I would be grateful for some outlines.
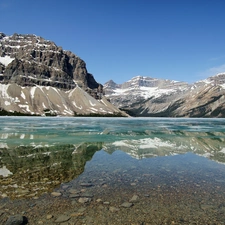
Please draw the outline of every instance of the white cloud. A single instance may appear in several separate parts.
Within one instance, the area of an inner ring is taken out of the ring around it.
[[[207,72],[212,75],[215,75],[219,73],[225,72],[225,64],[222,64],[222,65],[215,67],[213,67],[209,69],[208,70]]]
[[[213,76],[219,73],[225,73],[225,64],[223,64],[218,66],[212,67],[200,73],[199,74],[200,77],[203,78],[207,78],[211,76]]]

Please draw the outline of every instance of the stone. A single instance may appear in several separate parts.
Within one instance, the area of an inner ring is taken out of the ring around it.
[[[138,202],[139,198],[139,196],[137,195],[133,195],[133,197],[128,201],[131,203],[133,203]]]
[[[121,206],[125,208],[129,208],[134,205],[133,204],[133,203],[128,202],[124,202]]]
[[[71,198],[79,198],[81,196],[78,194],[72,194],[68,196]]]
[[[69,188],[69,185],[64,185],[63,184],[62,189],[64,189],[64,190]]]
[[[53,216],[53,215],[50,214],[46,216],[47,221],[48,220],[54,217]]]
[[[8,197],[8,195],[4,193],[2,194],[2,198],[4,198]]]
[[[90,193],[83,193],[82,192],[81,197],[93,198],[94,195]]]
[[[71,189],[68,191],[72,194],[77,194],[81,192],[76,189]]]
[[[81,203],[87,203],[91,201],[91,198],[82,197],[78,199],[78,202]]]
[[[106,201],[102,203],[105,205],[109,205],[111,203]]]
[[[91,183],[81,183],[80,186],[85,187],[90,187],[94,185]]]
[[[59,216],[55,221],[55,223],[62,223],[67,221],[70,220],[71,216],[66,215],[62,214],[63,215],[59,215]]]
[[[74,213],[73,214],[72,212],[71,217],[76,217],[83,216],[85,214],[82,212],[76,212]]]
[[[60,192],[52,192],[51,195],[55,197],[58,197],[62,195]]]
[[[116,212],[120,210],[119,208],[112,206],[110,208],[109,206],[109,211],[114,212]]]
[[[10,216],[6,222],[5,225],[22,225],[24,222],[24,217],[21,215],[12,215],[14,216]]]

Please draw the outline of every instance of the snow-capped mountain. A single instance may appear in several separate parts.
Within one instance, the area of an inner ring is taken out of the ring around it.
[[[111,102],[120,107],[124,107],[123,101],[125,101],[129,100],[128,105],[128,106],[133,104],[137,99],[141,99],[146,100],[153,97],[157,98],[163,95],[169,95],[176,92],[181,92],[187,89],[188,88],[188,84],[187,83],[168,80],[158,79],[149,77],[137,76],[128,81],[124,83],[119,85],[114,83],[112,80],[108,82],[104,85],[104,90],[107,97],[110,97]],[[119,97],[120,99],[116,98]]]
[[[176,117],[225,117],[225,101],[224,97],[225,91],[225,73],[221,73],[207,79],[195,83],[191,85],[187,83],[183,82],[138,76],[122,84],[117,84],[111,80],[104,85],[104,91],[108,99],[116,106],[124,110],[133,116],[153,116]]]
[[[0,32],[0,104],[1,114],[6,114],[6,112],[36,115],[62,115],[67,116],[78,115],[99,114],[103,115],[108,114],[121,114],[121,112],[103,97],[103,89],[102,85],[96,82],[92,74],[88,73],[85,62],[70,51],[66,51],[59,47],[53,42],[35,35],[27,35],[15,34],[10,36]]]

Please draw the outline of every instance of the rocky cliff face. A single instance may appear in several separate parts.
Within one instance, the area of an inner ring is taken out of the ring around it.
[[[183,82],[179,82],[168,80],[157,79],[148,77],[136,77],[125,83],[120,85],[117,84],[112,81],[107,82],[104,86],[104,88],[106,95],[114,105],[126,111],[132,116],[173,117],[225,117],[225,101],[224,97],[225,93],[225,73],[223,73],[195,83],[191,85]]]
[[[15,34],[11,36],[7,36],[0,32],[0,58],[1,84],[16,83],[22,86],[32,86],[36,85],[47,86],[51,86],[68,90],[73,88],[77,85],[92,92],[102,93],[102,85],[96,82],[93,76],[87,72],[86,65],[84,61],[70,51],[65,51],[60,47],[59,47],[53,42],[44,39],[35,35],[23,35]]]
[[[0,108],[9,112],[18,112],[22,113],[44,115],[48,112],[55,115],[60,115],[87,114],[116,114],[120,111],[108,102],[103,98],[103,86],[96,82],[92,74],[88,73],[85,62],[70,51],[65,51],[53,42],[44,39],[35,35],[23,35],[15,34],[7,37],[4,33],[0,33],[0,94],[1,98],[0,103]]]

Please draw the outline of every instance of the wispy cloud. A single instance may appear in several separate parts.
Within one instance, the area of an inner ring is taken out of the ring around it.
[[[211,67],[213,68],[208,69],[208,73],[211,75],[213,75],[223,72],[225,72],[225,64],[222,64],[222,65],[215,67]]]
[[[211,76],[213,76],[219,73],[225,73],[225,64],[223,64],[218,66],[212,67],[204,71],[199,73],[199,78],[200,76],[203,80],[203,78],[207,78]]]
[[[209,61],[215,61],[223,59],[225,59],[225,55],[221,55],[221,56],[210,58]]]

